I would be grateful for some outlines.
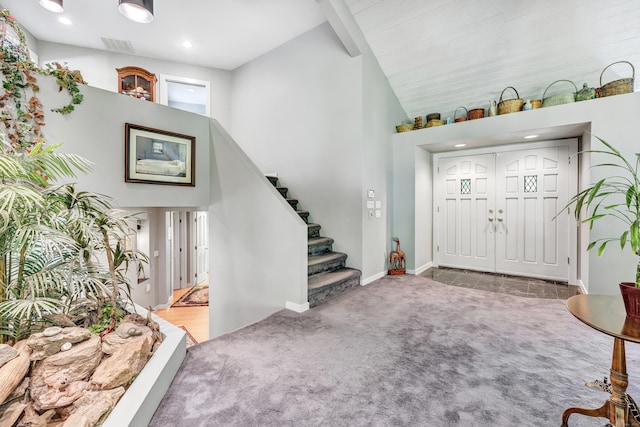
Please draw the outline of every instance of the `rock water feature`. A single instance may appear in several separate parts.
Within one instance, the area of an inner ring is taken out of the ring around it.
[[[98,425],[110,412],[124,393],[126,388],[141,371],[155,349],[162,341],[158,325],[154,320],[135,314],[126,315],[115,331],[101,337],[81,327],[51,327],[11,346],[0,343],[0,427],[55,426],[65,427],[90,426]]]

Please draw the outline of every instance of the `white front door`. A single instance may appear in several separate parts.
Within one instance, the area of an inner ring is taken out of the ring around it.
[[[199,284],[208,278],[208,270],[209,266],[208,259],[208,233],[207,220],[208,212],[204,211],[197,211],[194,216],[195,228],[195,239],[196,243],[195,248],[195,259],[196,263],[195,274],[195,283]]]
[[[536,277],[566,281],[569,275],[569,212],[559,212],[569,198],[569,152],[575,150],[575,142],[569,143],[559,141],[560,145],[521,149],[513,148],[509,151],[483,152],[473,155],[437,158],[437,232],[438,240],[436,249],[438,265],[445,266]]]
[[[439,229],[439,263],[450,267],[465,268],[487,271],[494,271],[494,247],[495,243],[493,222],[493,211],[495,203],[495,169],[494,153],[476,156],[443,158],[438,163],[438,173],[440,177],[440,202],[438,207]]]

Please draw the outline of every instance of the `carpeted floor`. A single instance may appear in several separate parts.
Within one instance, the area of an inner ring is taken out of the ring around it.
[[[444,285],[423,277],[407,276],[388,276],[367,286],[358,288],[301,314],[284,310],[263,321],[230,334],[189,348],[184,362],[151,422],[152,426],[517,426],[559,426],[563,410],[571,406],[600,407],[608,395],[585,387],[583,382],[608,376],[613,339],[582,324],[568,312],[562,300],[523,297]],[[640,346],[627,344],[627,365],[631,382],[628,392],[639,400]],[[573,427],[603,426],[607,420],[572,415],[569,425]]]

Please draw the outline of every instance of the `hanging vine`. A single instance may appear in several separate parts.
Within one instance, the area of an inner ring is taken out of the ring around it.
[[[64,115],[71,112],[84,100],[78,84],[86,84],[78,70],[72,71],[65,65],[57,63],[47,64],[44,68],[40,68],[30,60],[26,37],[14,18],[7,9],[1,9],[0,14],[1,45],[0,54],[0,71],[2,75],[2,87],[5,91],[0,94],[0,119],[4,125],[7,138],[15,148],[28,149],[42,140],[41,126],[44,126],[44,111],[41,103],[37,96],[40,89],[37,83],[37,75],[54,76],[59,87],[59,91],[66,90],[71,98],[70,102],[66,105],[51,110]],[[12,40],[11,31],[16,34],[17,40]]]

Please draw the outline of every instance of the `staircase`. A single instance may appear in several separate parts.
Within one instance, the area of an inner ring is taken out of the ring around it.
[[[315,306],[327,299],[340,293],[351,287],[359,285],[361,272],[355,269],[345,267],[347,254],[334,252],[332,246],[334,242],[332,238],[320,236],[320,224],[309,223],[309,212],[298,208],[298,200],[288,196],[288,188],[279,186],[278,177],[266,176],[308,226],[308,300],[310,307]]]

